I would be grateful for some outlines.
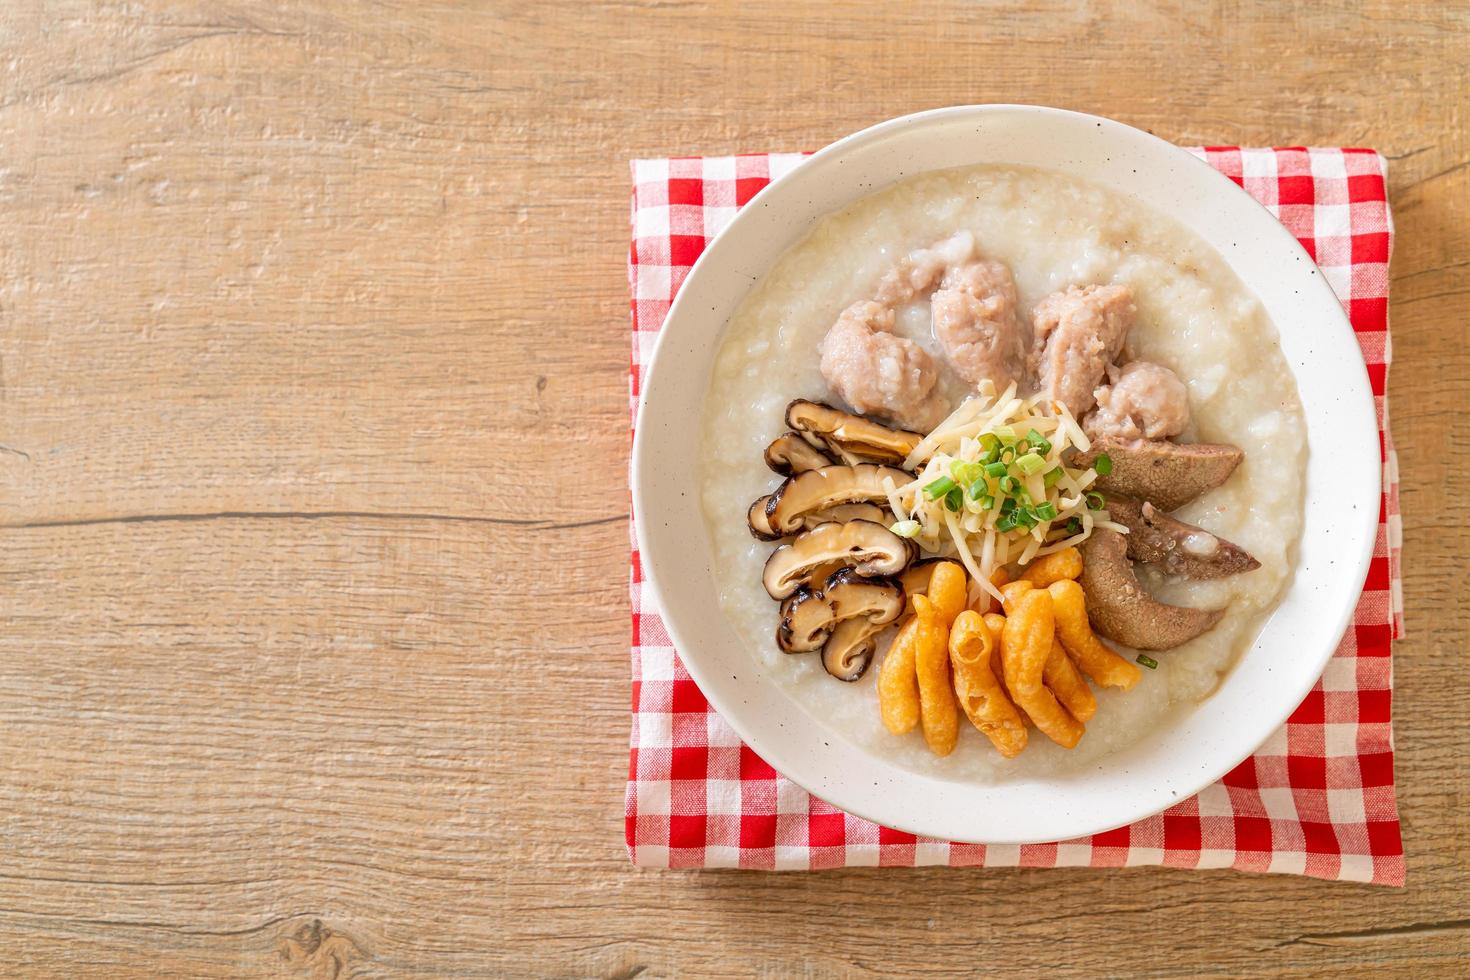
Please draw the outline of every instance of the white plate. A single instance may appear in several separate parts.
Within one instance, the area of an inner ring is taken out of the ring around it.
[[[779,771],[834,806],[904,831],[967,842],[1010,843],[1054,841],[1103,831],[1143,818],[1199,791],[1238,764],[1279,727],[1315,683],[1348,623],[1362,586],[1375,538],[1380,484],[1375,413],[1363,361],[1341,305],[1299,243],[1244,191],[1199,159],[1153,136],[1111,120],[1051,108],[997,105],[934,110],[882,123],[834,143],[758,194],[707,248],[682,286],[663,327],[645,380],[633,456],[633,496],[645,575],[682,660],[710,702],[752,748]],[[698,423],[723,325],[758,278],[822,216],[905,176],[978,163],[1045,167],[1102,183],[1170,215],[1213,245],[1270,313],[1299,387],[1309,429],[1305,521],[1295,576],[1274,616],[1213,696],[1157,734],[1080,772],[994,786],[951,781],[906,770],[841,738],[817,721],[769,678],[720,612],[710,547],[697,493]]]

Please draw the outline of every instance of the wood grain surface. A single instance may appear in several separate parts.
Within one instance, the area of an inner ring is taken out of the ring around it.
[[[658,2],[17,2],[0,7],[0,934],[0,974],[45,976],[516,976],[1092,974],[1464,975],[1470,944],[1464,570],[1470,352],[1470,4],[1435,0],[1341,2],[827,4]],[[637,872],[621,844],[627,729],[627,161],[631,156],[813,148],[870,123],[924,107],[983,101],[1038,102],[1107,114],[1182,143],[1370,145],[1388,154],[1398,237],[1393,263],[1393,417],[1403,465],[1409,638],[1398,645],[1395,713],[1409,884],[1403,891],[1224,872],[855,870],[815,874]]]

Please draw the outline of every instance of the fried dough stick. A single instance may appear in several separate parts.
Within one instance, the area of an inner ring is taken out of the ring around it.
[[[979,613],[965,610],[956,620],[949,637],[949,654],[953,671],[954,689],[960,705],[973,725],[984,734],[1004,757],[1013,758],[1023,752],[1028,740],[1026,722],[1010,699],[991,667],[991,659],[996,646],[990,629]]]
[[[1018,705],[1041,731],[1058,744],[1070,749],[1076,745],[1084,733],[1084,726],[1065,709],[1044,683],[1045,666],[1051,654],[1055,635],[1055,618],[1052,597],[1048,591],[1032,589],[1014,601],[1014,611],[1006,620],[1003,639],[1003,663],[1006,686]]]

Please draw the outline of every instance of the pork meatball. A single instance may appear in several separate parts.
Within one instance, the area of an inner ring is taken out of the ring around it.
[[[1045,297],[1033,311],[1035,339],[1031,358],[1040,390],[1050,400],[1064,403],[1075,417],[1080,417],[1094,406],[1094,391],[1102,381],[1108,364],[1117,358],[1136,314],[1131,286],[1118,284],[1075,287]]]
[[[913,341],[894,335],[895,310],[874,301],[861,301],[843,311],[821,344],[820,370],[832,391],[857,412],[888,420],[910,430],[928,432],[946,416],[949,406],[937,388],[938,372],[931,356]]]
[[[1095,390],[1096,408],[1083,419],[1084,430],[1094,439],[1146,440],[1164,440],[1178,435],[1189,425],[1188,389],[1169,368],[1148,361],[1132,361],[1114,374],[1111,383]]]
[[[1017,291],[1010,269],[999,261],[979,260],[951,267],[945,274],[932,298],[933,329],[956,374],[974,388],[988,378],[1000,391],[1013,381],[1022,382],[1025,369],[1029,339],[1017,317]]]
[[[974,254],[976,246],[973,234],[967,231],[960,231],[930,247],[912,250],[881,281],[875,296],[876,301],[889,306],[897,306],[931,291],[949,268],[967,262]]]

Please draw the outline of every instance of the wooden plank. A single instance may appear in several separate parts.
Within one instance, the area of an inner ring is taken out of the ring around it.
[[[79,2],[0,10],[8,66],[0,94],[0,567],[0,972],[34,975],[939,975],[961,973],[1447,974],[1470,950],[1460,646],[1470,622],[1457,582],[1470,534],[1446,502],[1470,470],[1463,409],[1470,373],[1462,311],[1470,286],[1470,141],[1459,121],[1470,93],[1470,4],[1366,0],[1346,10],[1266,4],[937,4],[620,3],[315,5],[185,1],[141,9]],[[1393,419],[1403,465],[1410,637],[1397,648],[1396,727],[1411,884],[1403,892],[1229,872],[853,870],[808,875],[648,873],[629,868],[621,844],[626,745],[627,159],[635,155],[811,148],[889,115],[960,101],[1032,101],[1106,113],[1180,142],[1365,144],[1389,154],[1395,218]]]

